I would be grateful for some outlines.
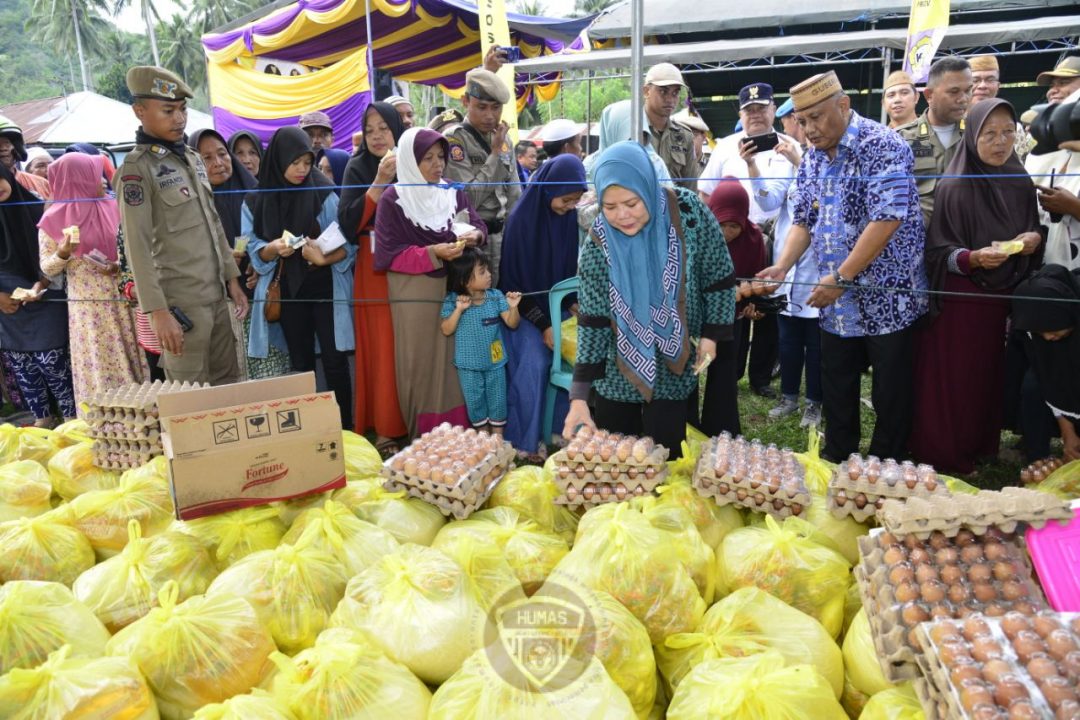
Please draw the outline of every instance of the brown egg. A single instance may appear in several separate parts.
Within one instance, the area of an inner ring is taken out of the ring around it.
[[[1070,622],[1070,627],[1075,635],[1080,636],[1080,615],[1076,616]]]
[[[981,603],[987,603],[991,602],[997,598],[997,591],[991,583],[985,582],[977,582],[972,587],[972,591],[976,600]]]
[[[987,686],[973,682],[969,682],[961,687],[959,691],[961,704],[964,711],[970,714],[980,705],[993,705],[993,697],[991,692]]]
[[[991,636],[986,635],[977,637],[972,641],[970,654],[976,660],[980,662],[986,662],[993,659],[1003,659],[1004,655],[1004,651],[1000,644]]]
[[[877,537],[879,544],[883,547],[894,545],[899,542],[898,538],[892,533],[887,531],[882,531]]]
[[[1007,609],[1005,606],[995,603],[991,603],[984,608],[983,613],[988,617],[1000,617],[1007,613]]]
[[[914,566],[915,565],[922,564],[931,562],[931,554],[923,547],[919,546],[911,549],[907,554],[908,558]]]
[[[1015,580],[1009,580],[1002,583],[1002,595],[1006,600],[1015,601],[1028,596],[1030,591],[1026,584]]]
[[[933,625],[929,630],[929,635],[931,639],[937,646],[949,641],[956,642],[962,641],[962,635],[959,626],[953,622],[944,622]]]
[[[1016,671],[1006,660],[994,658],[988,661],[982,666],[982,675],[984,679],[991,683],[996,683],[1003,678],[1014,675]]]
[[[1022,700],[1029,700],[1030,694],[1021,680],[1015,676],[1009,676],[1001,679],[993,686],[994,698],[995,702],[1000,706],[1008,708],[1015,702]]]
[[[999,542],[988,541],[984,545],[983,552],[988,561],[997,561],[1008,557],[1009,553],[1008,547]]]
[[[1008,706],[1008,716],[1009,720],[1040,720],[1043,716],[1027,699],[1014,702],[1011,706]],[[995,693],[995,699],[998,694]]]
[[[1057,629],[1062,629],[1062,625],[1056,618],[1040,615],[1031,619],[1031,623],[1034,630],[1039,636],[1045,638]]]
[[[992,572],[990,566],[980,563],[969,566],[967,575],[969,580],[973,583],[984,583],[989,581],[992,576]]]
[[[1049,635],[1045,640],[1050,656],[1059,661],[1063,659],[1070,653],[1078,650],[1076,642],[1068,631],[1062,630],[1056,630]]]
[[[951,544],[948,538],[944,534],[939,531],[935,531],[931,533],[928,541],[931,548],[935,550],[939,550],[947,547]]]
[[[921,595],[923,600],[928,603],[938,603],[945,599],[946,593],[946,587],[940,582],[935,580],[932,580],[921,583],[920,588]]]
[[[970,598],[970,592],[966,586],[961,584],[953,584],[948,586],[947,594],[948,600],[956,605],[964,603]]]
[[[931,617],[936,620],[939,619],[951,618],[955,616],[955,611],[953,607],[947,603],[943,603],[932,606],[930,611]]]
[[[717,491],[722,495],[726,495],[730,493],[731,489],[730,484],[721,482],[717,484]]]
[[[1012,562],[1006,561],[997,561],[993,567],[993,575],[996,580],[1004,582],[1015,577],[1016,573],[1016,569]]]
[[[964,547],[975,543],[977,538],[973,532],[967,529],[961,528],[953,540],[954,545],[960,547]]]
[[[937,570],[934,566],[926,564],[913,564],[915,569],[915,580],[921,584],[931,581],[937,581],[939,578],[939,574]]]
[[[748,495],[747,491],[739,487],[736,491],[736,497],[740,502],[745,501]]]
[[[904,536],[904,545],[910,550],[918,548],[925,548],[924,542],[914,535]]]
[[[1039,684],[1039,688],[1048,703],[1052,708],[1056,708],[1063,703],[1070,701],[1077,701],[1076,691],[1071,681],[1063,677],[1057,676],[1047,678]]]
[[[1034,616],[1040,609],[1033,603],[1025,601],[1021,601],[1013,603],[1013,609],[1018,612],[1027,616]]]
[[[949,673],[949,677],[951,682],[954,686],[959,687],[963,681],[977,680],[984,675],[980,671],[979,666],[972,662],[970,663],[959,663],[950,668]]]
[[[990,628],[985,619],[979,618],[971,618],[965,621],[963,628],[963,632],[965,637],[969,642],[973,642],[975,638],[982,636],[990,635]]]
[[[1010,612],[1003,617],[1001,623],[1001,627],[1006,636],[1013,640],[1020,631],[1031,630],[1032,626],[1027,617],[1017,612]]]
[[[1055,714],[1055,720],[1080,720],[1080,702],[1069,701],[1067,700],[1057,707]]]
[[[967,643],[962,642],[951,641],[938,646],[938,655],[945,666],[950,668],[958,664],[967,664],[975,660],[969,650]]]
[[[1071,651],[1059,662],[1066,672],[1075,679],[1080,680],[1080,651]]]
[[[859,493],[855,498],[855,503],[858,509],[862,509],[866,506],[867,502],[867,496],[863,493]]]
[[[965,574],[962,568],[956,565],[946,565],[941,568],[940,572],[940,576],[943,582],[950,585],[955,585],[961,582]]]
[[[1043,640],[1031,631],[1021,631],[1012,641],[1013,650],[1020,661],[1025,664],[1037,655],[1046,653],[1046,646]]]
[[[1033,679],[1038,683],[1048,678],[1059,675],[1057,663],[1047,656],[1035,656],[1027,664],[1026,669]]]
[[[945,547],[936,551],[935,556],[935,562],[939,565],[945,565],[956,564],[958,557],[958,552],[955,548]]]
[[[976,544],[968,544],[960,549],[960,557],[961,561],[967,564],[971,564],[983,560],[983,552],[981,547]]]
[[[891,584],[897,585],[903,582],[908,582],[914,580],[914,571],[909,563],[905,562],[896,565],[890,569],[888,576]]]
[[[992,704],[984,704],[974,708],[970,715],[971,720],[1000,720],[1003,716],[998,708]],[[940,714],[943,718],[945,714],[943,710]]]
[[[907,627],[912,627],[920,622],[924,622],[930,618],[929,613],[921,606],[913,602],[909,602],[903,606],[901,613],[902,620]]]

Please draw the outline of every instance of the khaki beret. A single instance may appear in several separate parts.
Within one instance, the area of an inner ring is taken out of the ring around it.
[[[193,97],[193,93],[189,86],[177,75],[166,69],[154,66],[136,66],[128,70],[126,77],[126,82],[129,92],[136,98],[176,101]]]
[[[490,71],[483,68],[475,68],[466,74],[465,94],[483,101],[496,102],[506,105],[510,100],[510,93],[503,81]]]
[[[829,71],[811,77],[791,88],[790,92],[795,111],[801,111],[813,106],[844,90],[835,71]]]
[[[894,86],[903,85],[910,85],[914,88],[915,84],[913,79],[909,73],[902,71],[894,71],[889,75],[884,84],[883,89],[886,91]]]
[[[969,58],[969,63],[971,71],[999,71],[999,65],[996,56],[992,55],[977,55]]]
[[[428,128],[441,132],[443,128],[449,125],[462,122],[464,118],[460,112],[454,109],[448,109],[443,112],[435,116],[428,124]]]

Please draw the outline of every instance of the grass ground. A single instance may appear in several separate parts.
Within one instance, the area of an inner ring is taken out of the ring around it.
[[[771,443],[798,451],[805,451],[808,443],[808,432],[799,427],[802,413],[795,413],[779,420],[769,419],[768,412],[778,401],[759,397],[750,391],[748,383],[745,377],[739,384],[739,404],[743,435],[749,438],[756,438],[765,443]],[[1022,465],[1020,454],[1012,450],[1018,438],[1006,431],[1002,437],[1003,458],[980,463],[972,477],[963,479],[983,489],[999,489],[1004,486],[1019,484],[1019,475]],[[866,454],[876,415],[865,401],[861,409],[862,433],[861,453]],[[868,375],[863,378],[862,397],[869,401],[871,380]],[[778,383],[774,382],[774,388],[778,388]]]

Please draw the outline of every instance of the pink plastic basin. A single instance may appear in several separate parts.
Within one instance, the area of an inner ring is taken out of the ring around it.
[[[1050,605],[1058,612],[1080,612],[1080,507],[1076,507],[1072,521],[1063,526],[1056,521],[1051,521],[1041,529],[1028,528],[1026,535],[1028,549]]]

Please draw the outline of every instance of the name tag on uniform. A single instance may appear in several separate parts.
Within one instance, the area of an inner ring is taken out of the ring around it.
[[[933,147],[927,144],[921,143],[917,143],[912,146],[913,157],[933,157]]]
[[[504,358],[504,349],[501,340],[495,340],[490,347],[491,359],[492,363],[500,363]]]

